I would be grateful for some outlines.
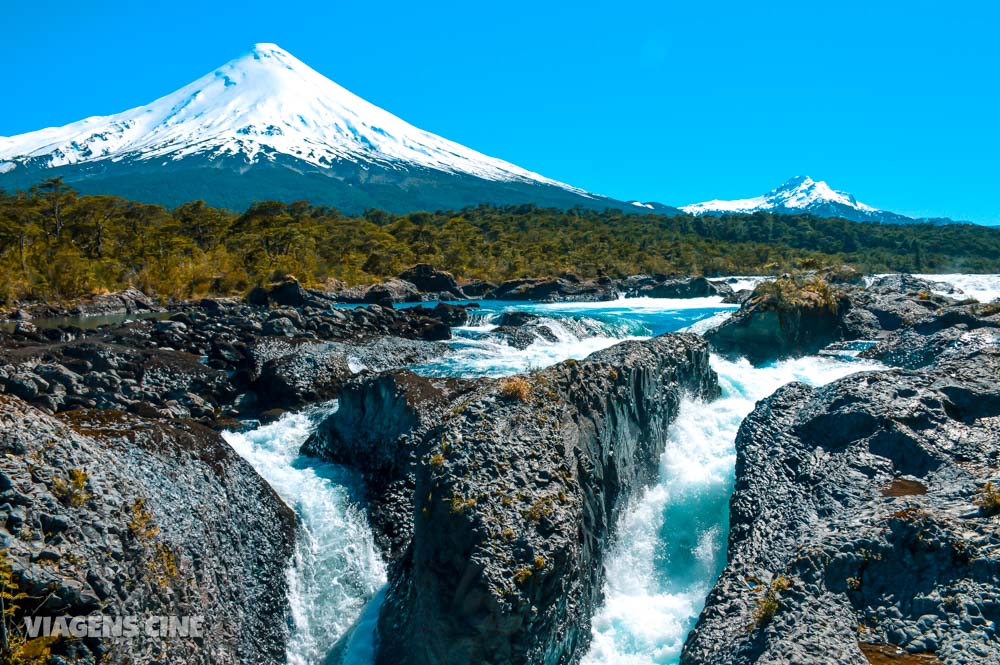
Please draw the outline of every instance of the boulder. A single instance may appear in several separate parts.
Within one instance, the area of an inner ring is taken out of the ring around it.
[[[134,314],[142,312],[156,311],[160,309],[154,300],[142,292],[132,287],[121,292],[95,295],[76,304],[67,311],[67,315],[80,317],[122,314]]]
[[[508,311],[503,313],[494,321],[498,327],[519,327],[531,322],[537,321],[540,317],[539,315],[527,312],[519,311]]]
[[[435,307],[431,308],[420,306],[411,308],[409,313],[418,316],[436,319],[440,321],[449,327],[453,327],[465,325],[469,321],[469,316],[465,307],[446,303],[438,303]]]
[[[547,302],[576,301],[604,301],[617,299],[617,293],[610,280],[582,281],[578,278],[572,279],[531,278],[511,280],[502,283],[487,296],[495,300],[517,301],[517,300]]]
[[[712,346],[721,352],[746,356],[751,362],[760,363],[778,358],[811,354],[834,342],[845,338],[842,321],[850,307],[850,301],[842,290],[816,277],[785,277],[757,285],[752,295],[731,318],[704,334]]]
[[[293,345],[288,353],[264,362],[260,370],[259,377],[253,384],[257,397],[256,409],[265,410],[276,408],[295,409],[313,403],[330,400],[337,396],[345,380],[353,375],[344,345],[321,343],[302,343]]]
[[[416,286],[409,282],[399,279],[392,279],[379,284],[372,285],[365,290],[362,297],[362,302],[376,304],[389,307],[396,303],[409,302],[417,302],[421,300],[420,293]]]
[[[460,284],[460,290],[464,297],[476,299],[477,298],[489,298],[491,293],[498,287],[495,283],[482,280],[471,280]]]
[[[437,294],[446,293],[456,298],[461,298],[463,295],[453,275],[447,272],[437,270],[429,264],[418,264],[400,273],[399,278],[414,285],[419,291],[430,294]]]
[[[972,305],[956,307],[927,316],[913,324],[888,336],[877,344],[861,353],[861,357],[878,360],[888,365],[910,369],[918,369],[933,364],[941,356],[950,352],[961,351],[972,345],[980,344],[983,339],[993,339],[1000,344],[1000,308],[993,312],[985,307]]]
[[[267,335],[293,337],[298,332],[292,320],[286,317],[277,317],[266,322],[263,327],[263,334]]]
[[[274,305],[286,307],[300,307],[306,304],[309,300],[309,294],[296,279],[288,279],[271,287],[268,296],[269,301]]]
[[[626,297],[672,298],[677,299],[730,295],[734,292],[728,285],[722,282],[713,282],[701,276],[674,278],[637,276],[622,282]]]

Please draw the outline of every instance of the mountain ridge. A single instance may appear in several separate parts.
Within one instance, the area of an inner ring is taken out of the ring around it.
[[[178,204],[193,198],[240,209],[261,198],[305,199],[358,212],[372,206],[397,211],[461,207],[483,203],[507,204],[534,203],[561,207],[628,208],[627,204],[552,179],[427,132],[366,101],[316,71],[273,43],[259,43],[243,54],[181,88],[150,103],[108,116],[94,116],[72,123],[0,139],[0,187],[27,187],[42,178],[60,176],[85,193],[116,194],[155,203]]]
[[[834,189],[824,181],[817,181],[808,176],[795,176],[766,194],[751,198],[727,200],[714,200],[680,206],[681,211],[697,216],[763,212],[798,214],[809,213],[824,217],[838,217],[854,221],[873,221],[885,223],[914,223],[921,221],[874,207],[861,202],[852,194]]]

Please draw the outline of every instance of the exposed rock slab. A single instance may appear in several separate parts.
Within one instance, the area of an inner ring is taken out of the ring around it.
[[[25,614],[78,616],[98,612],[110,616],[204,616],[206,638],[164,640],[143,635],[122,641],[91,639],[57,643],[53,651],[77,663],[193,663],[202,664],[284,663],[288,613],[284,578],[294,542],[295,516],[253,470],[213,431],[192,423],[154,421],[112,411],[77,411],[58,421],[10,395],[0,395],[0,535],[19,590],[29,595],[17,603],[16,620]]]

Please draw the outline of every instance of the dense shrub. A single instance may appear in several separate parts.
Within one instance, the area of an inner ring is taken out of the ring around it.
[[[99,290],[118,290],[132,285],[158,295],[181,298],[242,292],[253,285],[292,273],[305,283],[320,285],[334,279],[354,284],[392,276],[414,263],[428,262],[462,277],[494,280],[575,272],[587,276],[622,276],[635,273],[734,274],[776,274],[843,263],[866,272],[1000,272],[1000,229],[968,225],[892,225],[763,213],[717,217],[666,216],[606,211],[548,209],[528,205],[499,207],[483,205],[458,211],[418,212],[400,215],[374,210],[356,217],[304,202],[259,201],[240,214],[192,201],[172,210],[111,196],[80,196],[60,180],[52,178],[23,193],[0,193],[0,298],[70,299]]]

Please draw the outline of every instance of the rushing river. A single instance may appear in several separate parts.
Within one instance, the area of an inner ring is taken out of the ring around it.
[[[735,458],[734,440],[740,423],[757,401],[791,380],[820,385],[875,366],[846,358],[811,357],[754,368],[748,362],[712,358],[724,395],[711,403],[685,400],[662,457],[658,482],[633,500],[618,526],[616,543],[607,559],[606,600],[593,619],[593,640],[585,664],[676,664],[683,642],[724,562],[728,525],[728,500],[732,490]],[[231,445],[249,461],[299,515],[302,531],[288,579],[293,622],[287,658],[291,665],[330,663],[364,665],[371,662],[373,629],[386,576],[363,509],[363,489],[357,478],[345,469],[300,455],[297,451],[319,419],[336,406],[324,404],[248,432],[225,434]],[[715,298],[685,300],[635,299],[601,303],[544,304],[483,302],[468,326],[455,329],[454,354],[414,370],[428,375],[497,376],[544,367],[568,358],[579,358],[622,341],[682,330],[700,331],[723,319],[734,308]],[[518,350],[489,335],[503,310],[520,310],[542,315],[554,341],[540,341]],[[970,281],[963,276],[947,276],[987,300],[1000,286],[1000,278]]]

